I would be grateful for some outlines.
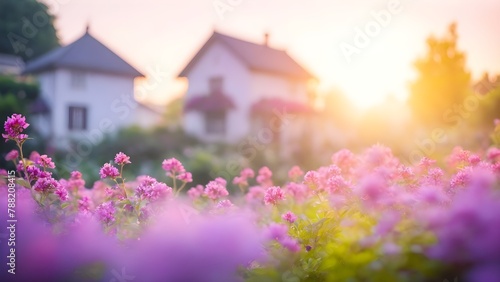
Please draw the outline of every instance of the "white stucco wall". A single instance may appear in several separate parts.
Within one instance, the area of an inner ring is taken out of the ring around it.
[[[221,43],[216,42],[208,48],[205,53],[192,68],[188,76],[189,86],[186,95],[185,102],[196,96],[209,94],[209,82],[210,78],[219,76],[223,78],[223,87],[225,94],[231,97],[235,105],[235,109],[229,111],[226,120],[226,136],[208,135],[205,132],[205,128],[204,117],[202,113],[195,111],[189,111],[184,114],[184,127],[186,132],[206,141],[219,141],[233,143],[243,138],[249,131],[249,122],[248,118],[249,114],[251,91],[250,82],[251,84],[250,72],[242,62],[230,51]]]
[[[133,122],[134,112],[137,106],[133,96],[134,83],[133,78],[104,73],[84,71],[85,86],[81,89],[72,87],[71,82],[71,70],[65,69],[58,69],[56,70],[43,73],[38,76],[41,88],[42,95],[51,108],[51,125],[50,134],[56,146],[63,146],[67,143],[68,139],[73,139],[82,140],[82,142],[95,144],[99,142],[105,134],[113,132],[120,127],[128,125]],[[68,106],[83,106],[87,108],[87,130],[79,131],[70,131],[68,128]]]
[[[264,98],[276,97],[287,100],[291,100],[299,102],[307,102],[306,82],[303,81],[293,80],[285,76],[263,72],[252,72],[251,79],[251,88],[253,94],[251,98],[252,104]]]

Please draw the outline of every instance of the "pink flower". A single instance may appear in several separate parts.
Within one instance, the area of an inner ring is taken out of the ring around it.
[[[45,168],[49,168],[54,169],[55,167],[55,165],[51,158],[46,155],[41,155],[38,160],[37,163],[39,165]]]
[[[288,172],[288,177],[291,179],[295,180],[302,176],[304,173],[300,168],[299,166],[293,166]]]
[[[192,188],[187,191],[187,195],[193,200],[198,198],[202,196],[203,194],[203,189],[204,189],[202,185],[197,185],[197,186]]]
[[[6,161],[16,160],[19,156],[19,152],[18,151],[14,149],[15,150],[12,150],[8,153],[7,154],[5,158]]]
[[[290,223],[294,223],[296,221],[297,217],[295,214],[290,211],[287,211],[286,213],[282,215],[282,219]]]
[[[264,198],[265,194],[265,190],[262,187],[258,186],[252,186],[254,187],[250,187],[248,192],[245,196],[246,201],[249,203],[257,203],[257,202],[261,203]]]
[[[418,165],[418,167],[419,167],[425,170],[429,169],[432,166],[436,163],[436,161],[431,159],[427,157],[423,157],[420,161]]]
[[[308,192],[308,189],[306,185],[292,182],[286,185],[286,190],[296,201],[300,201],[304,200],[307,196]]]
[[[48,177],[44,178],[39,178],[34,185],[33,188],[36,191],[44,193],[45,192],[49,192],[57,190],[60,186],[60,183],[51,177]]]
[[[348,188],[349,186],[349,182],[348,182],[340,175],[335,175],[331,177],[330,177],[327,182],[327,190],[330,194],[342,192]]]
[[[30,153],[29,160],[30,160],[35,163],[38,163],[39,157],[40,159],[40,155],[37,151],[33,151]]]
[[[14,114],[10,117],[8,117],[4,124],[4,129],[6,133],[1,136],[7,140],[13,140],[17,142],[21,142],[26,140],[29,136],[21,133],[29,126],[29,124],[25,122],[25,117],[19,114]]]
[[[58,196],[61,201],[67,201],[69,198],[67,189],[65,188],[61,185],[59,185],[56,189],[54,193]]]
[[[246,168],[244,169],[240,172],[240,174],[241,176],[247,178],[253,178],[255,175],[254,171],[250,168]]]
[[[192,176],[193,175],[189,172],[183,172],[176,176],[177,179],[187,183],[189,183],[193,181]]]
[[[169,158],[171,159],[165,159],[162,163],[162,168],[167,172],[167,176],[172,177],[172,175],[180,173],[185,172],[185,168],[183,166],[181,162],[174,158]]]
[[[97,216],[102,222],[107,224],[115,221],[115,214],[116,210],[112,202],[108,201],[110,202],[105,202],[100,205],[96,208],[96,214]]]
[[[287,236],[288,236],[288,228],[287,226],[283,224],[271,223],[268,227],[266,234],[266,237],[271,240],[280,240]]]
[[[248,182],[247,179],[249,178],[253,178],[254,176],[254,172],[253,170],[249,168],[245,168],[240,172],[240,176],[235,177],[233,180],[233,184],[238,185],[248,186]]]
[[[356,163],[356,159],[354,154],[350,151],[347,149],[342,149],[334,154],[331,158],[332,162],[338,166],[343,168],[347,168],[352,166]]]
[[[37,166],[33,165],[30,165],[26,167],[26,170],[28,178],[31,181],[35,181],[39,179],[39,178],[43,178],[50,177],[51,175],[51,173],[40,170]]]
[[[215,180],[214,181],[210,181],[206,186],[204,192],[204,193],[209,199],[216,200],[223,197],[227,196],[229,194],[225,187],[222,183]]]
[[[285,237],[278,242],[285,248],[292,252],[299,252],[300,250],[300,245],[297,240],[288,236]]]
[[[219,201],[216,206],[215,208],[218,209],[228,209],[234,207],[234,205],[231,201],[226,199],[226,200]]]
[[[283,191],[280,187],[276,186],[272,186],[274,187],[269,187],[266,191],[264,198],[264,202],[266,205],[273,204],[271,205],[276,205],[277,203],[285,198],[285,195]]]
[[[91,201],[89,197],[87,196],[83,196],[78,202],[78,207],[79,211],[83,211],[86,212],[90,211],[91,203]]]
[[[319,186],[320,182],[319,176],[318,172],[314,171],[309,171],[305,174],[303,183],[312,188],[315,188]]]
[[[121,152],[117,153],[114,159],[114,162],[117,164],[121,165],[130,164],[130,157],[123,153],[124,152]]]
[[[170,197],[172,194],[172,188],[166,185],[165,183],[159,182],[154,178],[146,176],[141,179],[141,183],[136,189],[136,194],[139,198],[144,199],[151,201],[155,201],[161,198],[166,197]]]
[[[82,174],[78,171],[72,171],[71,174],[70,178],[67,183],[67,188],[71,190],[77,191],[77,190],[85,188],[85,181],[86,180],[82,179]]]
[[[112,165],[109,163],[105,163],[101,169],[100,170],[100,175],[101,179],[106,178],[108,177],[113,179],[117,178],[120,174],[117,168]]]
[[[259,174],[256,179],[257,183],[259,183],[261,186],[268,187],[272,185],[272,172],[268,167],[264,166],[259,170]]]
[[[495,147],[491,147],[487,152],[487,156],[490,160],[494,161],[500,157],[500,149]]]

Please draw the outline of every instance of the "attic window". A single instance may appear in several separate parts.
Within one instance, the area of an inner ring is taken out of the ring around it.
[[[84,72],[80,71],[71,71],[70,76],[71,76],[70,80],[71,86],[73,89],[84,89],[86,85],[86,77]]]
[[[69,106],[68,115],[68,129],[71,130],[86,130],[87,128],[87,108],[85,107],[73,106]]]
[[[212,77],[211,79],[210,77],[209,84],[210,94],[218,94],[222,93],[223,89],[223,78],[221,77]]]

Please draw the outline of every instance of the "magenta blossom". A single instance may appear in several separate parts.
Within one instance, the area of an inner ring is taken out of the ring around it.
[[[176,176],[177,179],[187,183],[189,183],[193,181],[192,176],[193,175],[189,172],[183,172]]]
[[[105,163],[101,169],[100,170],[100,175],[101,179],[107,178],[108,177],[114,179],[121,175],[120,174],[118,170],[118,169],[109,163]]]
[[[167,159],[162,162],[162,168],[166,171],[168,176],[172,176],[171,175],[180,173],[185,172],[185,169],[181,162],[174,158],[169,158],[171,159]]]
[[[124,152],[121,152],[117,153],[114,159],[114,162],[117,164],[121,165],[130,164],[130,157],[123,153]]]
[[[203,195],[203,191],[204,189],[202,185],[197,185],[197,186],[192,188],[187,191],[187,195],[193,200],[198,198]]]
[[[51,158],[46,155],[42,155],[38,158],[37,163],[37,164],[45,168],[49,168],[54,169],[55,167],[55,165]]]
[[[285,195],[283,191],[280,187],[276,186],[272,186],[274,187],[269,187],[266,191],[264,198],[264,203],[267,205],[271,205],[269,204],[275,205],[280,201],[284,199],[285,197]]]
[[[69,198],[67,189],[65,188],[61,185],[59,185],[56,189],[54,193],[58,196],[61,201],[67,201]]]
[[[290,223],[294,223],[296,221],[297,217],[295,214],[290,211],[287,211],[286,213],[282,215],[282,219]]]
[[[299,166],[293,166],[288,172],[288,177],[291,179],[295,180],[302,176],[304,173],[300,168]]]
[[[264,166],[259,170],[259,174],[256,179],[257,183],[259,183],[261,186],[268,187],[272,185],[272,172],[268,167]]]
[[[12,150],[8,153],[7,154],[5,158],[6,161],[16,160],[19,156],[19,152],[16,150]]]
[[[25,121],[25,117],[19,114],[14,114],[10,117],[8,117],[4,124],[4,129],[6,133],[1,136],[7,140],[13,140],[17,142],[21,142],[25,141],[28,137],[28,135],[21,133],[30,125]]]
[[[100,220],[104,223],[108,224],[114,222],[115,220],[115,214],[116,210],[112,202],[108,201],[103,203],[96,208],[96,214],[99,219]]]
[[[227,196],[229,194],[225,186],[221,183],[215,180],[211,181],[206,185],[204,193],[209,199],[216,200],[223,197]]]
[[[34,185],[33,188],[36,191],[44,193],[45,192],[49,192],[57,190],[60,186],[59,182],[54,179],[51,177],[47,177],[45,178],[39,178]]]

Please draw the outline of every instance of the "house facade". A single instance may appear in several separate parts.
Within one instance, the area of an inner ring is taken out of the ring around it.
[[[187,133],[207,142],[214,142],[235,143],[251,135],[272,135],[272,139],[282,138],[286,139],[294,134],[300,134],[301,117],[312,112],[309,102],[308,88],[309,82],[316,79],[297,63],[284,51],[274,49],[268,46],[266,37],[264,44],[257,44],[214,32],[208,40],[179,75],[188,79],[188,88],[185,98],[183,127]],[[293,122],[293,126],[283,127]]]
[[[41,90],[40,97],[31,107],[31,111],[35,118],[33,123],[40,133],[51,140],[52,145],[56,147],[67,146],[71,140],[86,140],[92,143],[98,143],[105,134],[113,132],[119,128],[133,124],[138,105],[134,98],[134,79],[143,75],[91,35],[87,29],[86,33],[74,42],[68,45],[54,50],[27,64],[23,74],[35,75],[39,82]]]

